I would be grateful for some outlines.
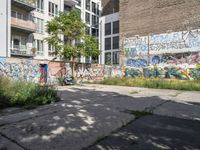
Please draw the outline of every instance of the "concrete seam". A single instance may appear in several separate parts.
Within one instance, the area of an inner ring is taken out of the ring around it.
[[[5,138],[11,142],[15,144],[21,148],[25,150],[29,150],[29,149],[20,144],[16,141],[10,138],[4,134],[0,132],[0,135]]]

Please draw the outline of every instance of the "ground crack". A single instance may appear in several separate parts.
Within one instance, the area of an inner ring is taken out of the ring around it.
[[[29,149],[25,147],[16,141],[10,138],[4,134],[0,132],[0,134],[1,136],[15,144],[21,148],[25,150],[29,150]],[[7,148],[8,147],[4,147],[2,148],[6,150]],[[1,150],[1,146],[0,149]]]

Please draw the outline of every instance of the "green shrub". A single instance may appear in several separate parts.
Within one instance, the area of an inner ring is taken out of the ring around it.
[[[98,84],[113,85],[128,86],[145,87],[149,88],[166,89],[182,90],[186,90],[193,91],[191,90],[200,91],[200,81],[198,80],[193,81],[191,80],[175,80],[163,79],[149,78],[151,79],[145,78],[107,78],[103,80],[98,82],[92,82]]]
[[[52,87],[45,86],[41,86],[37,84],[32,83],[23,81],[15,81],[11,79],[9,79],[5,77],[0,77],[0,108],[2,108],[10,106],[23,106],[38,105],[42,105],[51,103],[59,100],[56,90]]]

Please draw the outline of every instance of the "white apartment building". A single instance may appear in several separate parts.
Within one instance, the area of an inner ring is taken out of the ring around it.
[[[119,46],[119,12],[115,13],[114,13],[100,17],[99,26],[100,33],[99,36],[99,42],[100,48],[102,51],[102,53],[100,57],[100,64],[111,65],[119,65],[119,53],[120,55]]]
[[[54,57],[51,56],[52,48],[45,39],[49,36],[46,29],[46,23],[56,16],[61,11],[66,13],[70,11],[74,8],[79,9],[81,13],[81,16],[84,22],[87,23],[87,28],[86,32],[95,36],[98,37],[98,21],[100,14],[100,4],[101,6],[100,0],[2,0],[0,7],[0,24],[2,28],[0,28],[0,35],[5,38],[2,39],[4,40],[0,40],[0,57],[30,57],[36,59],[46,60],[50,60]],[[82,61],[85,61],[84,57]],[[36,50],[36,53],[33,52]]]

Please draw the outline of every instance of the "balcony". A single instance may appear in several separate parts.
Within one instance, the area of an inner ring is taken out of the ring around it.
[[[24,31],[28,33],[31,33],[36,32],[36,26],[32,21],[26,20],[28,21],[20,19],[12,17],[11,18],[11,26],[12,28],[16,28],[16,29]]]
[[[74,6],[74,5],[78,4],[77,0],[64,0],[64,4],[68,5],[69,6]]]
[[[11,55],[14,56],[30,57],[34,57],[34,55],[32,51],[31,52],[31,48],[27,48],[26,46],[12,45],[11,48]]]
[[[11,4],[20,8],[24,8],[22,9],[28,11],[34,11],[32,10],[36,9],[35,2],[36,4],[35,0],[13,0],[11,1],[12,3]]]

